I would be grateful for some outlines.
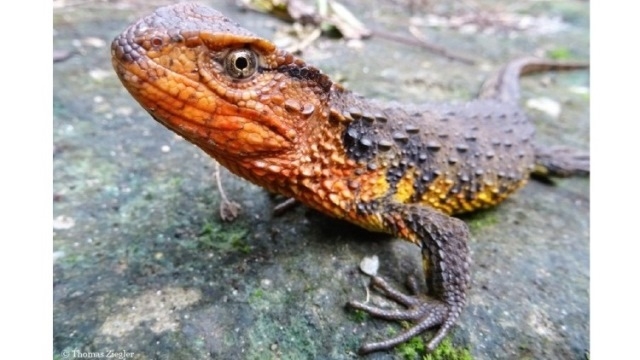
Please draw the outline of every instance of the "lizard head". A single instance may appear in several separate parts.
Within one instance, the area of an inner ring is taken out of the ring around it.
[[[326,106],[332,84],[328,77],[289,53],[279,49],[272,43],[256,36],[214,10],[196,4],[184,3],[161,8],[151,15],[139,20],[114,39],[111,48],[113,66],[122,82],[135,99],[157,120],[219,160],[276,154],[295,150],[296,144],[303,142],[304,134],[313,131],[312,121],[328,117]]]

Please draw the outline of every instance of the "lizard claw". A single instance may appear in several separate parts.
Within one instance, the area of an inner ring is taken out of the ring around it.
[[[364,311],[373,316],[388,320],[408,320],[415,323],[412,327],[397,336],[378,342],[367,343],[360,347],[359,354],[365,354],[376,351],[386,350],[406,341],[432,327],[443,324],[437,334],[432,338],[427,346],[429,351],[433,351],[451,328],[456,317],[456,312],[452,312],[448,305],[441,301],[428,298],[422,295],[417,295],[417,287],[415,279],[409,278],[409,288],[414,295],[407,295],[391,286],[383,278],[375,276],[372,280],[371,284],[389,298],[404,306],[406,309],[386,309],[370,305],[357,301],[349,301],[346,306]]]

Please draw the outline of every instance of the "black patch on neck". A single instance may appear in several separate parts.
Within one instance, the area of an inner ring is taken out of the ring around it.
[[[287,65],[276,68],[278,72],[284,73],[293,78],[306,81],[311,81],[316,83],[323,91],[328,93],[330,90],[332,85],[332,81],[324,74],[316,68],[308,66]]]

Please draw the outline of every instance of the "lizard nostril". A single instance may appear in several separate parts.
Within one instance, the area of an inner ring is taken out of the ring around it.
[[[163,39],[159,37],[153,37],[151,40],[151,44],[155,47],[159,47],[163,45]]]

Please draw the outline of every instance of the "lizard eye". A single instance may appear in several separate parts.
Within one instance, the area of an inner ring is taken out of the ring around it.
[[[230,52],[224,59],[224,66],[228,74],[232,77],[238,79],[244,79],[254,74],[257,69],[257,57],[255,53],[247,49],[239,49]]]

